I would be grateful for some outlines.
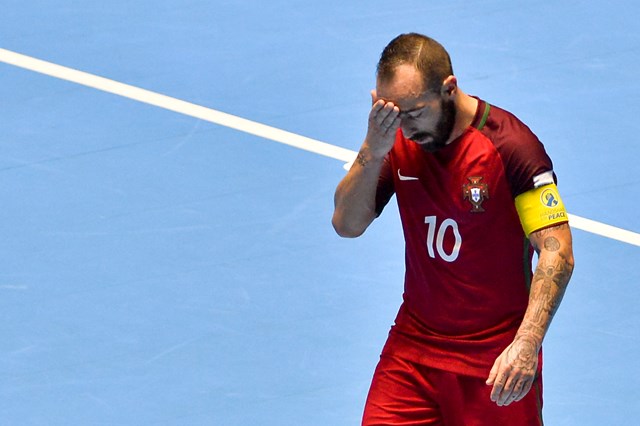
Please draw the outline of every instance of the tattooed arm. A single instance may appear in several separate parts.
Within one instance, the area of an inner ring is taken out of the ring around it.
[[[499,405],[506,405],[522,399],[530,390],[534,380],[538,364],[538,355],[543,339],[560,304],[573,270],[574,264],[570,227],[567,223],[531,233],[530,239],[539,256],[537,266],[532,280],[528,307],[521,325],[514,340],[497,359],[486,383],[494,386],[490,398]]]

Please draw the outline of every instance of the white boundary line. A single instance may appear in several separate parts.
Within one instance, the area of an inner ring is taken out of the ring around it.
[[[232,115],[129,85],[27,56],[0,48],[0,61],[15,66],[117,95],[193,117],[206,121],[305,150],[321,155],[346,162],[352,161],[356,154],[351,150],[339,147]]]
[[[349,168],[357,153],[353,151],[239,117],[129,85],[105,78],[48,62],[0,48],[0,61],[18,67],[110,93],[179,113],[257,136],[345,162],[345,169]],[[570,214],[571,227],[640,247],[640,234],[588,219]]]
[[[572,214],[569,214],[569,220],[572,228],[580,229],[591,233],[640,247],[640,234],[627,230],[609,225]]]

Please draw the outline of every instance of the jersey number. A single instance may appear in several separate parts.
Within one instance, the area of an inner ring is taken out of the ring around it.
[[[431,258],[436,258],[436,252],[444,260],[448,262],[454,262],[457,258],[459,254],[462,242],[462,241],[457,222],[452,219],[445,219],[438,228],[436,216],[425,216],[425,222],[428,227],[427,238],[426,242],[428,253]],[[446,253],[444,246],[444,238],[449,229],[452,230],[455,242],[451,253]]]

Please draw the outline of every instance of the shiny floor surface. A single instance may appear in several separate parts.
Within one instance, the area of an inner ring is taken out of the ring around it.
[[[104,425],[337,426],[358,424],[373,368],[402,297],[403,243],[396,210],[389,207],[364,236],[351,241],[338,238],[330,225],[333,191],[344,172],[345,155],[358,149],[364,135],[376,60],[385,43],[401,32],[418,31],[434,36],[450,50],[461,88],[517,114],[538,134],[552,156],[565,202],[577,221],[573,234],[577,270],[545,342],[545,423],[554,426],[632,425],[640,418],[640,285],[639,261],[640,153],[639,133],[640,3],[629,0],[603,2],[555,1],[346,2],[258,1],[7,1],[0,15],[0,217],[0,425]],[[8,62],[15,53],[47,62],[39,72]],[[136,87],[169,97],[154,105],[136,99]],[[87,85],[105,83],[95,75],[127,85],[111,94]],[[283,139],[301,141],[297,147],[280,143],[278,129],[293,133]],[[329,144],[327,153],[308,151],[317,141]],[[615,238],[627,229],[630,242]],[[248,120],[240,122],[218,111]]]

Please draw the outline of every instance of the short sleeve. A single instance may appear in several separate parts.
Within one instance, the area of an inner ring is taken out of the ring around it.
[[[490,116],[482,131],[493,142],[501,157],[513,197],[517,196],[534,188],[549,183],[549,176],[555,184],[556,180],[552,162],[540,140],[525,124],[512,114],[495,106],[491,106]],[[539,181],[544,178],[544,182]]]

